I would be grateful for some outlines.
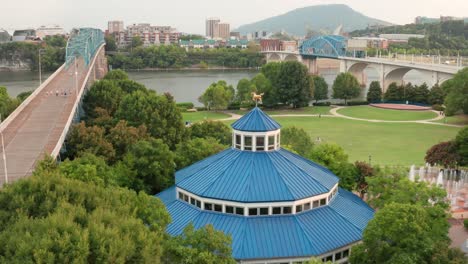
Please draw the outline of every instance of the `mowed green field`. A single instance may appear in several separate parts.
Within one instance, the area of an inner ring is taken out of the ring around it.
[[[368,106],[353,106],[341,109],[337,111],[340,114],[347,116],[356,118],[377,120],[398,121],[403,121],[426,120],[436,118],[437,114],[431,111],[408,111],[400,110],[384,109]]]
[[[195,122],[201,121],[204,120],[211,120],[222,119],[230,117],[231,116],[223,113],[204,111],[200,111],[202,112],[183,112],[182,114],[184,122],[186,121]]]
[[[389,165],[401,165],[424,164],[424,157],[428,148],[437,143],[455,138],[456,133],[462,128],[433,125],[412,123],[378,123],[352,120],[335,117],[274,117],[283,127],[297,126],[304,129],[311,135],[314,140],[319,136],[323,142],[334,142],[343,147],[348,155],[350,161],[354,161],[359,160],[368,161],[371,154],[372,164]],[[225,123],[230,124],[232,121]]]
[[[468,125],[468,115],[466,115],[461,114],[461,115],[449,116],[443,117],[445,118],[438,120],[432,122],[436,123],[439,123],[457,125]]]
[[[308,106],[310,107],[305,107],[297,109],[288,109],[270,110],[268,109],[264,110],[266,114],[273,115],[288,115],[292,114],[299,115],[307,115],[330,114],[331,107],[329,106]],[[250,111],[244,110],[236,110],[231,112],[242,115],[247,113]]]

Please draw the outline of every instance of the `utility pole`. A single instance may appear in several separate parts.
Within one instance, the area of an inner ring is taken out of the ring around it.
[[[78,95],[78,81],[77,77],[78,73],[77,66],[76,55],[74,58],[75,74],[75,91],[77,97]]]
[[[42,78],[41,63],[41,55],[42,53],[40,52],[44,51],[44,49],[40,49],[38,50],[39,66],[39,74],[40,86],[42,83]]]

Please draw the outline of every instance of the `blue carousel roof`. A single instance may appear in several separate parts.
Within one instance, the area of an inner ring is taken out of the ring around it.
[[[157,195],[165,204],[174,221],[167,227],[167,232],[172,235],[179,235],[188,224],[192,223],[197,229],[209,224],[231,236],[233,257],[237,260],[303,257],[316,256],[361,240],[363,231],[370,220],[373,216],[374,212],[366,203],[350,192],[340,189],[338,193],[332,200],[329,205],[293,215],[264,216],[248,217],[233,215],[201,210],[189,204],[176,200],[175,187],[172,187]]]
[[[327,169],[315,163],[283,149],[276,151],[260,152],[242,151],[234,148],[230,148],[181,170],[176,173],[176,185],[180,188],[202,197],[242,202],[258,202],[293,201],[329,192],[338,182],[339,178]]]
[[[267,115],[257,107],[256,107],[248,113],[232,124],[233,129],[242,131],[259,132],[272,131],[282,128],[277,122]]]

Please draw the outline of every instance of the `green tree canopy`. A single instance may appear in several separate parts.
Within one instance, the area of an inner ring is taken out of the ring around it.
[[[314,91],[313,98],[316,102],[320,100],[324,100],[328,99],[328,85],[323,77],[318,75],[315,75],[311,78],[313,78],[314,86]]]
[[[278,100],[278,87],[279,75],[281,63],[277,62],[271,62],[262,66],[261,70],[261,74],[263,74],[269,82],[269,85],[267,86],[265,91],[263,91],[257,86],[258,91],[264,94],[262,100],[265,106],[272,106],[276,105],[279,101]]]
[[[80,122],[79,124],[73,125],[71,130],[67,137],[67,149],[66,156],[71,159],[73,159],[87,152],[102,157],[108,161],[112,161],[115,157],[115,151],[111,143],[106,139],[105,134],[105,129],[101,127],[97,126],[93,126],[87,127],[84,122]]]
[[[468,67],[461,70],[454,76],[452,80],[446,82],[447,95],[445,98],[446,113],[448,116],[453,115],[459,111],[463,111],[463,113],[468,114]]]
[[[357,173],[356,169],[352,164],[348,162],[348,156],[345,152],[343,148],[336,144],[332,143],[323,143],[314,146],[311,151],[307,153],[306,157],[326,167],[330,170],[336,175],[340,178],[340,186],[351,191],[353,190],[356,184]]]
[[[272,87],[271,82],[267,79],[263,73],[258,73],[257,75],[252,78],[251,82],[252,84],[255,88],[258,94],[259,94],[263,93],[262,100],[263,105],[267,106],[268,107],[274,106],[277,102],[276,101],[276,96],[275,92]]]
[[[409,94],[406,99],[409,101],[413,102],[424,103],[428,103],[429,95],[430,92],[428,87],[426,83],[422,83],[424,84],[418,86],[414,86],[413,89],[412,94]]]
[[[398,86],[397,83],[393,82],[388,87],[384,95],[384,99],[387,101],[400,101],[404,100],[405,96],[404,94],[404,90],[402,86]]]
[[[118,69],[117,70],[113,70],[107,73],[105,77],[103,78],[106,80],[126,80],[128,79],[128,75],[125,71]]]
[[[277,94],[279,102],[287,105],[291,105],[295,108],[307,106],[310,101],[313,94],[313,86],[311,85],[306,66],[299,62],[295,61],[288,61],[280,64],[279,73],[277,79]]]
[[[178,170],[193,164],[194,163],[210,156],[218,153],[227,148],[227,146],[220,144],[218,140],[209,137],[207,138],[196,138],[179,143],[174,154],[176,166],[177,171]]]
[[[124,156],[132,145],[141,140],[148,139],[149,137],[146,126],[143,124],[136,128],[136,127],[129,126],[127,120],[120,120],[114,127],[110,129],[106,137],[113,146],[115,150],[116,154],[116,159],[119,160]]]
[[[234,89],[231,85],[227,85],[226,81],[219,81],[216,83],[212,83],[199,98],[199,101],[205,105],[209,109],[226,109],[228,105],[233,99],[235,94]]]
[[[231,257],[232,253],[231,245],[232,241],[231,237],[225,236],[222,232],[215,230],[211,224],[197,230],[193,226],[193,224],[189,224],[184,230],[183,234],[170,239],[166,243],[167,247],[164,256],[164,263],[207,263],[234,264],[237,262]]]
[[[256,88],[248,79],[244,78],[238,82],[236,96],[236,100],[242,103],[248,102],[252,102],[252,98],[251,93],[256,91]]]
[[[433,263],[433,254],[442,243],[441,236],[433,229],[438,229],[433,224],[432,216],[420,205],[390,203],[380,210],[376,212],[374,217],[368,224],[363,236],[363,243],[353,247],[349,262],[356,263],[409,263],[407,264]]]
[[[208,121],[199,122],[195,123],[189,127],[188,132],[192,139],[197,138],[213,138],[217,140],[224,145],[231,145],[232,141],[232,133],[230,128],[226,124],[222,123],[224,122],[207,120]]]
[[[135,48],[139,47],[143,45],[143,41],[141,40],[140,36],[133,36],[131,42],[131,48]]]
[[[170,151],[168,146],[160,139],[140,140],[131,147],[123,159],[123,164],[131,170],[132,170],[134,179],[131,187],[135,190],[143,190],[149,194],[156,194],[171,186],[174,182],[175,163],[174,162],[174,154]]]
[[[22,102],[28,98],[32,93],[34,91],[25,91],[27,92],[22,92],[17,95],[16,98],[21,102]]]
[[[455,139],[455,141],[457,152],[460,157],[460,161],[459,162],[461,166],[468,166],[468,127],[465,127],[459,131]]]
[[[64,178],[55,171],[50,172],[42,171],[42,173],[4,187],[0,193],[0,263],[38,263],[42,262],[65,263],[83,262],[94,263],[110,262],[129,263],[158,263],[163,253],[163,235],[170,218],[160,200],[142,193],[138,194],[132,191],[120,188],[105,188],[75,180]]]
[[[106,42],[105,50],[108,51],[116,51],[117,49],[116,41],[115,40],[114,36],[110,35],[106,35],[108,36],[105,36],[105,44]]]
[[[344,99],[346,105],[348,99],[356,98],[360,94],[361,90],[358,80],[350,73],[340,73],[336,78],[333,84],[333,98],[338,99]]]
[[[153,137],[162,139],[165,142],[174,150],[176,144],[180,142],[185,136],[184,125],[182,121],[182,116],[173,99],[170,95],[166,94],[162,95],[158,95],[153,91],[149,91],[145,92],[138,90],[123,97],[118,109],[115,114],[116,119],[123,119],[127,120],[129,125],[135,127],[142,125],[146,126],[149,134]]]
[[[441,105],[444,103],[445,93],[443,89],[437,84],[432,87],[432,88],[429,92],[428,98],[428,102],[432,105]]]
[[[382,90],[379,81],[372,81],[369,88],[367,95],[367,101],[370,103],[377,102],[381,102],[382,98]]]
[[[293,126],[294,127],[283,128],[281,131],[281,143],[283,147],[290,148],[297,153],[302,156],[306,155],[311,150],[313,146],[313,142],[311,137],[304,129]]]
[[[117,84],[117,83],[109,79],[106,79],[95,82],[90,89],[86,94],[84,98],[84,109],[86,113],[89,118],[94,118],[97,116],[96,109],[97,107],[104,109],[111,115],[112,115],[116,112],[123,97],[125,95],[121,88]]]
[[[59,169],[61,174],[66,177],[72,179],[76,179],[85,182],[89,182],[99,186],[120,186],[122,181],[118,177],[119,175],[113,173],[111,167],[107,165],[106,161],[101,157],[96,156],[90,153],[84,153],[83,155],[77,158],[72,161],[66,160],[60,164]]]

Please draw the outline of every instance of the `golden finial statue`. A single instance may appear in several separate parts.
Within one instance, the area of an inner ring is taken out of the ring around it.
[[[265,93],[257,94],[255,93],[257,92],[252,92],[251,95],[252,95],[252,99],[256,102],[256,107],[258,104],[258,102],[262,103],[262,97],[264,94]]]

